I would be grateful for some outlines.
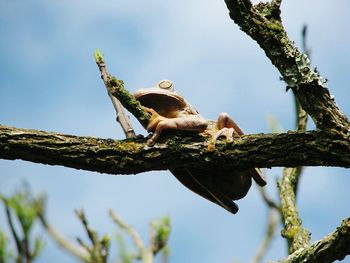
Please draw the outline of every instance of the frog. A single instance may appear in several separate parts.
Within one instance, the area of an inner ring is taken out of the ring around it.
[[[133,94],[135,98],[151,116],[146,128],[151,135],[147,142],[148,147],[153,147],[161,135],[163,131],[171,130],[180,131],[192,131],[210,137],[207,148],[209,152],[215,151],[215,145],[220,136],[225,136],[227,143],[232,143],[235,137],[244,135],[243,131],[227,113],[220,113],[216,121],[208,120],[201,116],[197,110],[175,89],[172,81],[168,80],[161,80],[154,87],[143,88],[139,89]],[[266,186],[266,181],[260,168],[251,168],[242,171],[228,168],[223,165],[214,167],[209,165],[201,168],[196,167],[174,168],[169,170],[183,185],[192,191],[210,201],[220,206],[233,214],[237,213],[239,209],[235,201],[241,199],[246,196],[252,184],[252,179],[260,186]]]

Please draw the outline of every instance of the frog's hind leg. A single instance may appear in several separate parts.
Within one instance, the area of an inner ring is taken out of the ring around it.
[[[223,112],[224,113],[220,113],[217,122],[217,126],[219,130],[219,131],[225,128],[233,128],[234,132],[238,135],[244,135],[243,131],[241,129],[234,121],[231,116],[230,117],[227,113]]]
[[[215,149],[215,145],[218,138],[223,135],[226,137],[226,141],[228,142],[232,142],[234,136],[240,136],[244,134],[242,130],[240,128],[234,121],[227,113],[221,113],[218,118],[216,126],[216,131],[213,133],[208,145],[208,150],[210,151],[214,151]]]

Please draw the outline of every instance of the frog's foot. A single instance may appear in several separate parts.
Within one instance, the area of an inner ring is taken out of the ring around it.
[[[226,138],[226,142],[229,143],[233,142],[233,139],[235,132],[234,128],[229,128],[225,127],[221,129],[213,134],[208,144],[208,151],[212,152],[213,151],[215,150],[215,145],[217,141],[220,136],[225,136]]]
[[[216,126],[218,130],[213,133],[208,145],[208,151],[214,151],[215,149],[215,145],[218,138],[223,135],[226,137],[226,141],[228,142],[232,142],[234,136],[240,136],[244,134],[242,130],[240,128],[234,121],[227,113],[223,112],[224,113],[220,113],[217,122]]]
[[[153,134],[150,139],[148,139],[147,144],[149,147],[154,146],[155,143],[159,136],[160,136],[161,130],[160,128],[160,132],[158,127],[161,122],[165,120],[166,118],[162,116],[157,112],[154,109],[150,108],[144,107],[145,111],[146,111],[151,114],[151,117],[148,124],[146,128],[148,132],[153,132]],[[157,131],[157,127],[158,129],[158,133]]]

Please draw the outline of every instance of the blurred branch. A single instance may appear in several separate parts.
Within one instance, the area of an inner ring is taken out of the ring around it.
[[[134,138],[137,136],[136,135],[129,119],[124,110],[122,105],[118,99],[111,94],[109,87],[110,76],[106,68],[106,67],[102,53],[98,50],[96,50],[95,55],[95,59],[96,63],[98,66],[101,73],[101,78],[103,79],[108,95],[110,98],[115,109],[117,117],[116,119],[120,124],[123,130],[126,137],[127,138]]]
[[[8,198],[0,195],[0,198],[4,203],[7,220],[12,235],[15,241],[17,251],[16,260],[17,263],[26,262],[28,263],[34,261],[38,256],[41,250],[43,243],[40,238],[36,237],[32,238],[32,229],[37,218],[38,202],[31,194],[28,188],[24,188],[24,189],[16,193]],[[16,221],[15,223],[13,219],[13,214]],[[15,225],[19,226],[17,231]]]
[[[261,187],[259,187],[259,190],[262,197],[264,201],[270,209],[271,208],[272,208],[278,211],[280,211],[280,206],[278,205],[277,204],[273,199],[269,196],[268,195],[265,188]]]
[[[151,221],[150,234],[150,243],[149,248],[145,246],[140,236],[136,230],[127,224],[125,222],[117,213],[110,209],[109,213],[112,219],[119,227],[127,232],[133,241],[136,247],[138,252],[136,258],[140,259],[145,263],[152,263],[155,255],[166,247],[168,239],[170,232],[170,221],[169,217],[165,217],[158,220]]]
[[[308,46],[307,42],[308,30],[308,26],[306,25],[304,25],[302,29],[302,49],[303,53],[307,55],[311,61],[311,50]]]
[[[262,262],[263,258],[268,250],[272,241],[278,225],[279,217],[279,211],[274,207],[270,207],[268,217],[268,222],[265,235],[263,240],[260,245],[256,254],[251,263],[257,263]]]
[[[144,245],[140,236],[136,230],[124,222],[124,220],[115,212],[111,209],[110,208],[109,213],[109,214],[112,219],[118,226],[126,231],[129,235],[130,236],[139,252],[138,254],[139,254],[144,263],[148,263],[153,262],[153,255]]]
[[[155,255],[161,251],[166,247],[170,233],[170,220],[169,216],[166,216],[162,218],[157,220],[153,220],[151,223],[150,228],[150,249],[154,255]]]
[[[46,206],[45,201],[46,201],[44,197],[39,198],[40,206],[38,213],[38,217],[43,226],[52,239],[61,247],[72,255],[79,260],[84,262],[88,262],[89,258],[89,254],[86,250],[75,245],[70,241],[67,239],[57,230],[50,224],[48,222],[45,215]]]
[[[83,210],[76,210],[76,214],[77,216],[80,220],[83,225],[86,232],[91,242],[90,246],[86,244],[79,238],[77,238],[77,240],[89,253],[89,260],[86,262],[93,263],[106,263],[109,254],[110,242],[110,238],[106,235],[101,238],[103,239],[99,239],[97,232],[89,226],[87,219]]]
[[[10,210],[10,208],[7,200],[3,198],[3,200],[5,207],[6,216],[8,224],[9,225],[12,236],[14,238],[16,246],[17,254],[20,255],[22,250],[22,245],[18,235],[15,229],[14,224]],[[16,257],[19,258],[19,256]]]
[[[9,252],[8,245],[8,239],[3,231],[0,228],[0,263],[2,263],[9,262],[9,261],[11,257],[11,253]]]

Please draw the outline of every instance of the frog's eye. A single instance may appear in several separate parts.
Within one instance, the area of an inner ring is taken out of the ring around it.
[[[169,80],[161,80],[158,84],[158,86],[159,88],[169,90],[173,90],[173,83]]]

